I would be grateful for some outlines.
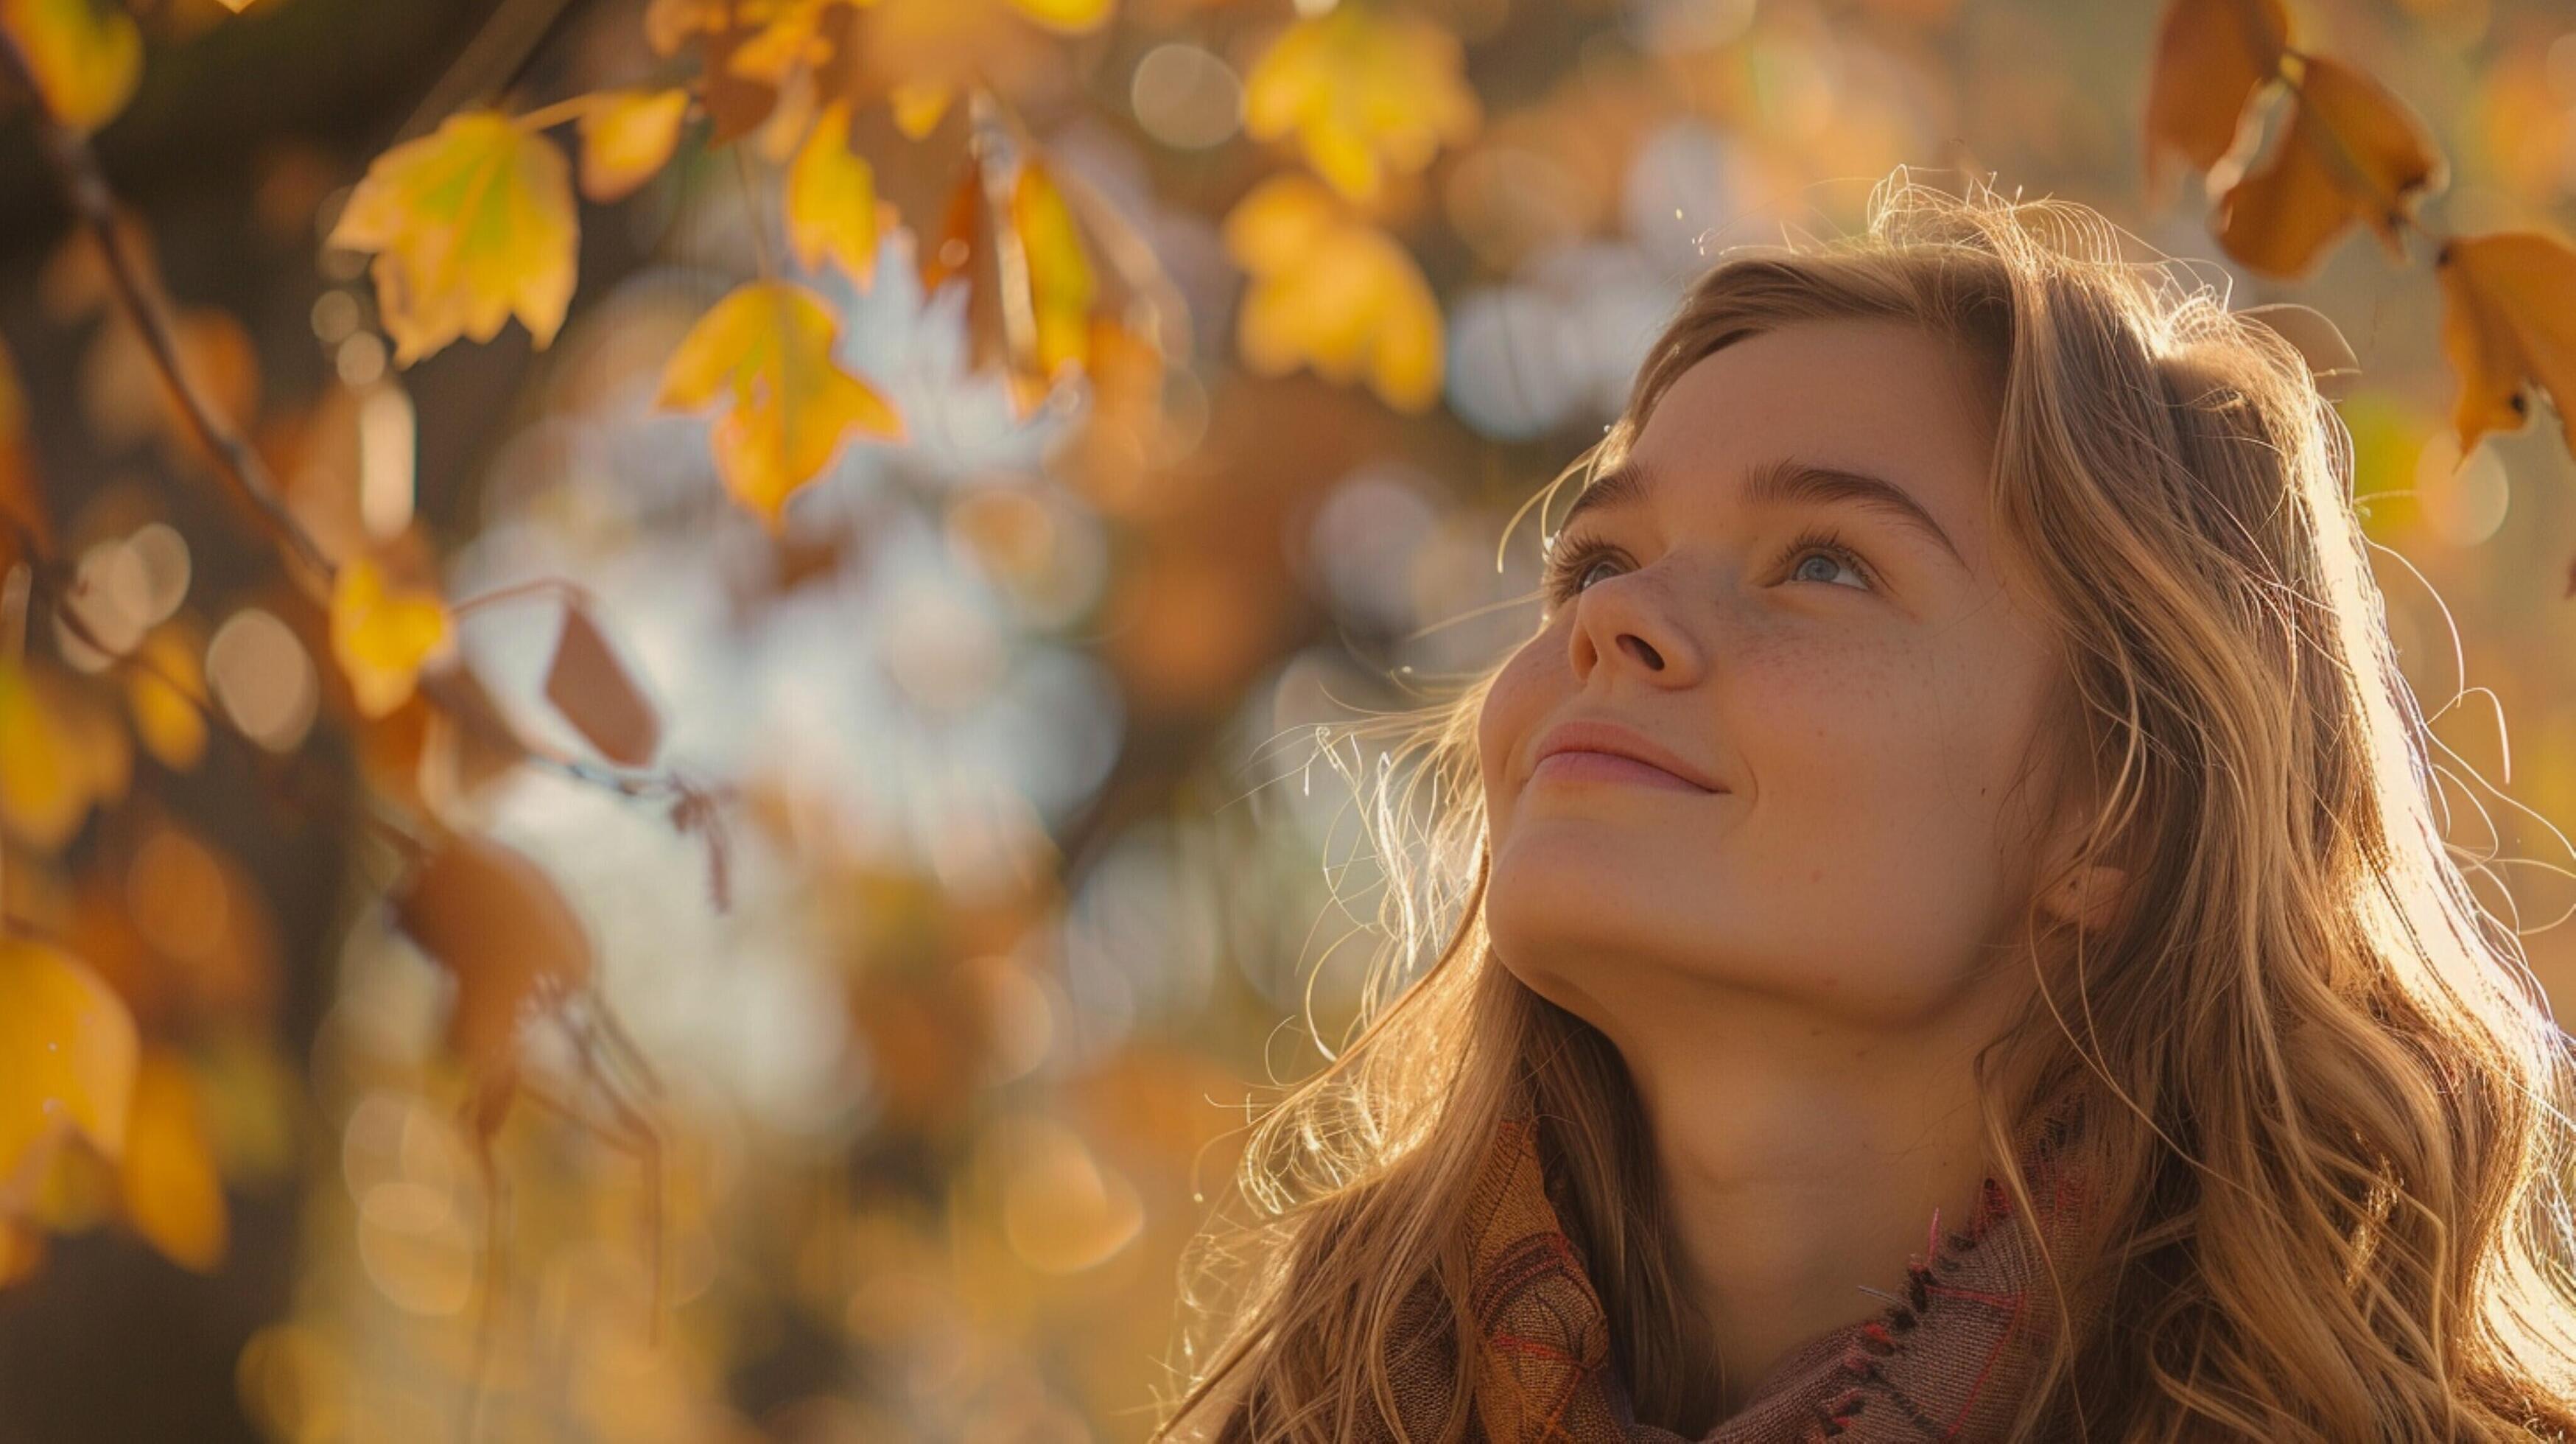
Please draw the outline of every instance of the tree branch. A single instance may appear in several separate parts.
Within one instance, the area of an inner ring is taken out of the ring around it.
[[[163,300],[125,245],[117,227],[113,193],[85,135],[42,114],[37,118],[45,151],[57,174],[75,216],[96,242],[123,310],[144,340],[157,370],[176,398],[191,429],[219,462],[218,473],[326,588],[337,568],[287,508],[281,490],[256,451],[222,418],[188,372]],[[0,49],[23,66],[13,47],[0,40]]]

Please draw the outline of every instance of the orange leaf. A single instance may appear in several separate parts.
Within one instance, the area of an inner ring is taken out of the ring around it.
[[[373,559],[361,555],[344,563],[337,574],[330,609],[332,649],[350,684],[354,701],[363,717],[380,717],[402,705],[411,696],[422,666],[452,650],[452,625],[445,606],[432,591],[390,590],[384,572]]]
[[[578,126],[581,142],[579,181],[582,194],[595,202],[612,202],[633,193],[668,163],[678,147],[690,97],[683,89],[655,91],[629,90],[612,93],[581,115]]]
[[[785,282],[754,282],[735,289],[699,320],[667,363],[658,404],[664,409],[697,409],[725,397],[729,406],[713,427],[712,446],[719,473],[731,494],[777,532],[787,499],[828,465],[850,429],[900,441],[904,433],[901,419],[880,392],[834,363],[831,352],[840,324],[828,304],[810,290]]]
[[[964,318],[971,370],[1000,369],[1016,417],[1025,418],[1060,379],[1064,368],[1087,369],[1092,324],[1102,291],[1077,220],[1064,192],[1044,162],[1032,156],[1019,162],[997,213],[988,190],[987,162],[970,157],[951,193],[939,237],[916,257],[926,293],[961,275],[967,284]]]
[[[66,1132],[77,1132],[110,1158],[123,1152],[139,1048],[135,1025],[122,1000],[83,963],[56,949],[24,939],[0,937],[0,1197],[32,1185],[53,1145]]]
[[[399,927],[450,973],[457,987],[448,1040],[459,1057],[483,1070],[506,1070],[515,1066],[515,1037],[524,1010],[549,994],[582,986],[592,973],[593,949],[582,921],[543,871],[526,856],[489,838],[454,835],[412,874],[393,899]]]
[[[574,605],[566,609],[559,639],[544,687],[547,698],[603,755],[629,768],[649,765],[661,741],[662,721],[585,607]]]
[[[198,1273],[213,1272],[228,1248],[228,1211],[195,1082],[186,1063],[163,1048],[144,1052],[135,1080],[120,1181],[126,1215],[137,1231],[167,1258]]]
[[[2463,457],[2487,431],[2518,432],[2529,420],[2532,393],[2544,390],[2557,410],[2567,445],[2576,450],[2576,248],[2536,233],[2506,233],[2454,238],[2438,253],[2437,270],[2446,303],[2442,347],[2461,381],[2453,419]]]
[[[2288,21],[2280,0],[2170,0],[2160,26],[2145,123],[2147,183],[2151,204],[2161,206],[2170,186],[2172,159],[2177,155],[2195,169],[2208,170],[2232,149],[2246,104],[2261,86],[2278,75],[2288,35]]]
[[[798,151],[787,175],[785,206],[788,240],[802,267],[812,272],[829,254],[864,292],[872,288],[881,221],[872,165],[849,148],[849,107],[837,102],[825,109]]]
[[[568,164],[556,145],[495,111],[453,115],[429,136],[397,146],[376,159],[354,191],[327,244],[374,253],[379,312],[403,365],[435,352],[458,337],[488,342],[513,313],[525,324],[539,350],[549,345],[562,323],[575,285],[578,228]]]
[[[950,193],[939,232],[930,245],[920,248],[915,258],[920,288],[926,296],[952,277],[966,273],[977,258],[979,239],[985,229],[985,202],[980,164],[970,159]]]
[[[142,54],[140,30],[119,5],[100,5],[91,0],[0,0],[0,30],[22,59],[48,112],[64,124],[86,132],[98,129],[124,109],[140,79]]]
[[[1360,203],[1376,198],[1387,169],[1410,173],[1425,169],[1443,144],[1456,144],[1472,136],[1482,118],[1481,106],[1465,79],[1462,48],[1456,37],[1433,21],[1370,6],[1346,4],[1291,26],[1259,59],[1245,79],[1245,130],[1259,140],[1295,133],[1309,165],[1341,194]]]
[[[2217,223],[2222,247],[2250,269],[2279,278],[2300,278],[2313,268],[2327,246],[2356,218],[2368,221],[2396,260],[2405,259],[2398,224],[2410,218],[2420,197],[2444,184],[2448,170],[2421,121],[2400,101],[2368,76],[2335,62],[2308,57],[2287,124],[2266,163],[2246,175],[2221,198]]]

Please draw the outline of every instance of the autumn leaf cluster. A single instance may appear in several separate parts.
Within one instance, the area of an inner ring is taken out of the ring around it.
[[[2283,0],[2170,0],[2161,21],[2146,118],[2147,171],[2151,193],[2168,193],[2177,162],[2210,171],[2237,165],[2236,177],[2215,192],[2214,229],[2227,253],[2259,274],[2291,280],[2310,274],[2333,243],[2357,224],[2368,226],[2394,260],[2405,260],[2404,231],[2426,229],[2418,216],[2423,201],[2446,185],[2449,168],[2420,117],[2376,80],[2341,61],[2296,47]],[[2460,380],[2452,421],[2462,456],[2490,431],[2517,432],[2529,422],[2538,395],[2553,399],[2569,448],[2576,449],[2576,321],[2576,247],[2535,231],[2436,238],[2435,264],[2445,300],[2442,346]],[[2248,166],[2236,155],[2246,113],[2278,93],[2267,152]]]

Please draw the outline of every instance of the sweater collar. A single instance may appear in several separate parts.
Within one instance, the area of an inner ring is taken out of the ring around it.
[[[2036,1220],[2019,1217],[1999,1180],[1985,1180],[1975,1218],[1946,1234],[1935,1211],[1923,1254],[1911,1259],[1904,1277],[1878,1314],[1818,1336],[1774,1365],[1742,1406],[1696,1444],[1798,1444],[1831,1438],[1850,1444],[1960,1443],[2000,1438],[2045,1355],[2051,1284],[2040,1243],[2067,1261],[2081,1212],[2081,1190],[2048,1153],[2034,1149],[2023,1162],[2039,1213]],[[1477,1414],[1485,1440],[1602,1444],[1692,1444],[1670,1430],[1636,1421],[1629,1391],[1611,1356],[1608,1321],[1584,1262],[1550,1201],[1534,1116],[1501,1119],[1462,1222],[1471,1271]],[[1410,1432],[1450,1414],[1448,1370],[1416,1367],[1392,1372]]]

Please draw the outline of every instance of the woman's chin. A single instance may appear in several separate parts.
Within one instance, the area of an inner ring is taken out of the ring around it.
[[[1570,810],[1522,811],[1515,815],[1494,844],[1494,884],[1498,890],[1506,887],[1565,888],[1579,878],[1582,889],[1616,887],[1624,894],[1641,885],[1706,887],[1722,841],[1707,828],[1641,826],[1639,820]],[[1666,892],[1660,906],[1669,909],[1672,895]]]

